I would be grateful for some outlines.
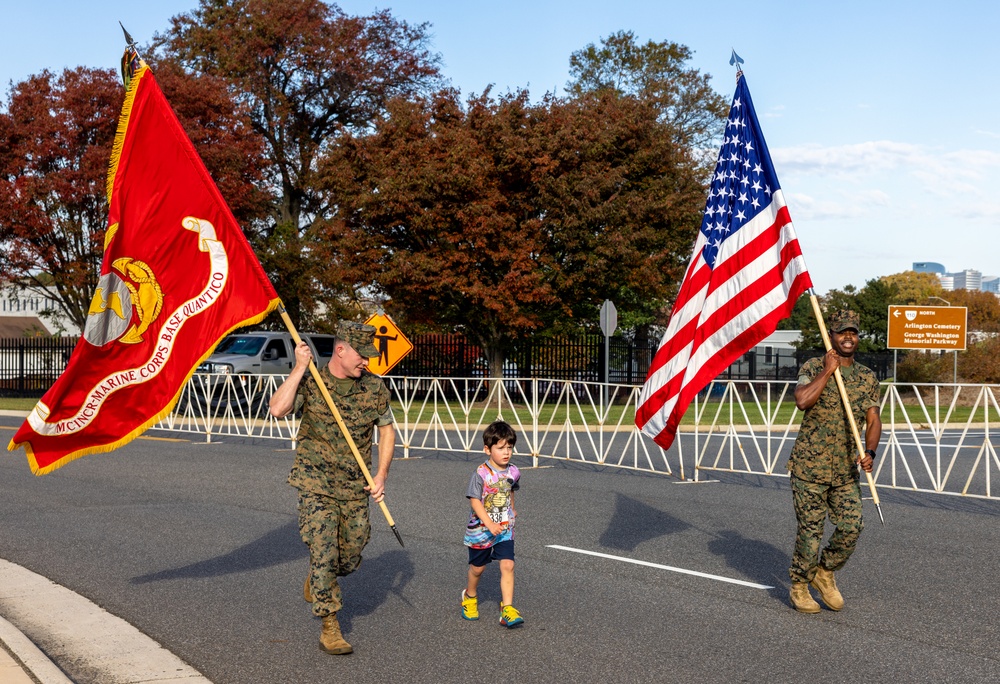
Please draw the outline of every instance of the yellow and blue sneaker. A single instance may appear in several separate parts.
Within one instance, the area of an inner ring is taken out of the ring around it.
[[[462,607],[462,615],[465,620],[479,620],[478,603],[478,598],[475,596],[469,597],[466,592],[466,590],[463,590],[461,603]]]
[[[501,608],[500,625],[509,628],[513,628],[522,625],[524,621],[519,612],[511,605],[507,605],[505,606],[501,604]]]

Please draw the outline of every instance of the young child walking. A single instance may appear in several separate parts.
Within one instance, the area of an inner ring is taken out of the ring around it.
[[[523,624],[524,620],[512,604],[514,589],[514,530],[515,510],[513,504],[513,492],[519,488],[519,469],[510,463],[517,436],[509,424],[496,420],[486,428],[483,435],[484,447],[488,460],[477,468],[470,481],[466,495],[470,502],[471,512],[464,539],[469,555],[467,587],[462,593],[462,616],[469,621],[479,619],[477,588],[486,565],[495,560],[499,561],[501,594],[500,611],[500,625],[510,628]]]

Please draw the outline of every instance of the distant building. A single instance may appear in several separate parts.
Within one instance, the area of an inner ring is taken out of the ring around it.
[[[980,271],[973,269],[968,269],[958,272],[946,272],[944,265],[934,262],[913,262],[912,270],[919,273],[932,273],[937,275],[942,288],[946,291],[962,290],[985,291],[1000,295],[1000,277],[994,276],[983,276]]]
[[[80,330],[70,319],[63,314],[54,300],[36,293],[18,289],[7,284],[0,286],[0,337],[17,337],[60,334],[65,335],[80,335]]]
[[[914,262],[912,268],[913,271],[920,273],[933,273],[941,275],[945,274],[946,270],[944,266],[941,264],[933,262]]]
[[[953,289],[958,290],[981,290],[982,282],[982,273],[974,269],[967,269],[958,273],[948,274],[953,276]]]

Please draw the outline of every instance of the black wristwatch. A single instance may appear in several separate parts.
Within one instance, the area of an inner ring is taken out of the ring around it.
[[[867,449],[864,453],[870,456],[873,460],[875,459],[877,454],[876,454],[875,450],[871,449]]]

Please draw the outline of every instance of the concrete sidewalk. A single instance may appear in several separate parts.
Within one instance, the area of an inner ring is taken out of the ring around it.
[[[51,684],[97,683],[104,684],[137,684],[141,682],[154,682],[158,684],[212,684],[207,678],[127,622],[109,613],[82,596],[16,564],[0,559],[0,682],[14,684],[28,683]],[[57,666],[62,662],[73,678]]]
[[[7,684],[74,684],[71,680],[29,639],[7,620],[0,618],[0,682]]]

